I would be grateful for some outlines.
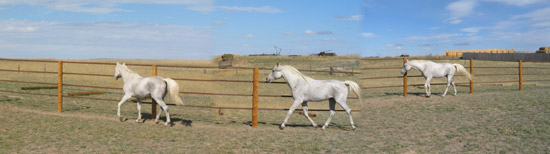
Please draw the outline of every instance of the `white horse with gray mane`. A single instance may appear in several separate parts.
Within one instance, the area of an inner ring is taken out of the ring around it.
[[[351,91],[358,97],[361,103],[360,89],[359,85],[352,81],[323,80],[316,80],[304,75],[295,68],[291,66],[277,64],[272,70],[272,72],[267,76],[266,81],[269,82],[282,77],[286,80],[288,85],[291,89],[292,95],[294,99],[294,103],[290,108],[283,122],[280,126],[281,131],[285,128],[285,124],[298,105],[301,104],[303,109],[304,114],[312,125],[317,129],[317,125],[309,116],[307,102],[310,101],[320,101],[329,100],[330,115],[325,123],[322,127],[323,131],[328,126],[335,113],[335,106],[337,102],[347,113],[353,130],[357,129],[353,121],[351,110],[346,103],[348,92]]]
[[[457,92],[455,84],[453,77],[456,72],[460,72],[464,74],[470,80],[472,80],[472,76],[470,74],[463,66],[459,64],[441,63],[436,63],[431,61],[423,60],[415,60],[409,61],[407,60],[402,69],[401,72],[403,74],[407,73],[411,68],[415,69],[421,72],[424,77],[425,77],[426,81],[424,85],[426,92],[426,97],[430,97],[431,91],[430,82],[432,78],[438,78],[447,77],[447,85],[445,90],[442,96],[445,96],[447,92],[450,85],[452,84],[454,89],[454,95],[456,96]]]
[[[182,101],[178,95],[179,91],[179,85],[173,80],[169,78],[164,78],[156,76],[152,77],[143,77],[128,68],[125,63],[121,64],[117,62],[114,78],[118,81],[118,78],[122,77],[124,81],[123,89],[125,94],[121,100],[118,104],[118,108],[117,115],[120,121],[123,121],[123,119],[120,115],[120,108],[122,104],[132,97],[137,98],[138,117],[136,121],[138,123],[141,119],[141,107],[142,99],[150,97],[160,106],[160,110],[156,116],[155,122],[158,124],[161,112],[164,110],[166,117],[166,121],[165,126],[171,123],[168,107],[164,101],[165,94],[170,94],[172,101],[174,101],[178,104],[183,105]]]

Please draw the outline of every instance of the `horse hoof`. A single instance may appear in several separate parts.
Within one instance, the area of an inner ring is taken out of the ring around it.
[[[315,124],[314,129],[317,130],[318,128],[317,124],[316,126]]]
[[[324,130],[327,128],[323,126],[321,129]]]
[[[159,124],[159,121],[155,121],[155,124]]]
[[[136,123],[140,123],[140,119],[136,119],[135,121]]]
[[[119,117],[119,121],[122,122],[126,121],[128,119],[122,118],[124,117]]]
[[[355,131],[356,129],[355,125],[353,128],[352,126],[352,130]]]
[[[280,130],[284,130],[285,126],[280,126]]]

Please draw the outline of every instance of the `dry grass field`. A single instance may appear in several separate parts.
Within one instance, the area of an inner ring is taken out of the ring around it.
[[[409,87],[409,97],[402,97],[402,88],[365,89],[362,93],[364,99],[362,103],[352,100],[347,101],[351,108],[362,111],[353,113],[355,122],[359,127],[357,131],[351,131],[348,119],[344,113],[338,112],[327,130],[315,130],[302,115],[294,114],[283,132],[277,128],[287,111],[259,111],[259,128],[250,128],[250,110],[224,110],[224,115],[219,115],[218,110],[177,106],[169,106],[175,126],[169,127],[154,124],[151,118],[149,104],[143,104],[145,123],[137,123],[133,121],[137,116],[136,105],[130,102],[123,105],[121,114],[130,120],[120,123],[116,117],[116,102],[70,98],[64,98],[64,113],[57,113],[56,97],[29,95],[0,92],[0,153],[194,153],[390,153],[432,153],[436,152],[473,153],[550,153],[550,100],[548,83],[542,82],[525,83],[524,91],[518,91],[517,83],[495,84],[480,84],[475,86],[475,94],[468,94],[469,87],[458,87],[459,95],[440,97],[445,87],[433,86],[431,98],[424,98],[424,89]],[[307,75],[317,79],[354,80],[366,87],[402,84],[402,79],[357,80],[366,77],[395,76],[401,75],[398,69],[382,70],[366,70],[357,75],[310,72],[306,70],[325,70],[332,65],[350,72],[372,67],[399,67],[403,63],[399,60],[360,61],[357,56],[335,57],[256,57],[238,56],[233,65],[247,67],[271,67],[276,63],[294,65]],[[172,78],[252,80],[252,70],[159,68],[158,75]],[[179,81],[183,91],[250,94],[253,86],[249,83],[197,82]],[[191,105],[250,107],[251,97],[191,95],[185,94],[183,98],[184,102]],[[122,80],[115,81],[112,77],[98,77],[74,75],[64,75],[64,83],[71,84],[122,87]],[[114,75],[114,65],[64,64],[64,72]],[[206,60],[77,60],[106,62],[121,61],[133,63],[208,66],[216,66],[216,63]],[[0,69],[15,69],[41,71],[57,71],[56,63],[14,62],[0,61]],[[0,79],[47,82],[56,82],[56,75],[6,72],[0,72]],[[260,107],[289,108],[292,98],[260,97]],[[286,95],[290,93],[287,85],[260,83],[260,94],[275,94]],[[517,80],[518,76],[508,75],[492,77],[474,77],[476,82]],[[480,74],[500,74],[517,73],[517,69],[486,69],[481,68],[473,71]],[[42,85],[0,82],[0,90],[21,91],[20,87]],[[475,66],[517,66],[516,62],[475,61]],[[100,98],[119,99],[124,94],[117,90],[107,90],[108,94],[88,96]],[[151,67],[130,66],[138,73],[144,76],[151,75]],[[324,123],[329,112],[313,112],[316,123]],[[524,69],[524,74],[549,74],[548,69]],[[65,92],[105,90],[65,86]],[[328,108],[327,102],[310,102],[310,108]],[[43,89],[24,92],[56,94],[56,89]],[[524,63],[524,67],[534,66],[550,68],[550,64],[540,63]],[[468,68],[470,62],[459,60],[441,60],[440,62],[462,63]],[[544,79],[548,76],[526,75],[523,80]],[[410,78],[409,83],[416,84],[423,83],[423,78]],[[260,71],[261,82],[269,71]],[[456,82],[466,82],[463,77],[457,77]],[[436,79],[431,83],[444,82],[444,79]],[[419,75],[417,71],[408,75]]]

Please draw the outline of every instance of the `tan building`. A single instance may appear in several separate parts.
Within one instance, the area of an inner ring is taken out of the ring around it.
[[[475,53],[515,53],[515,49],[474,49],[470,50],[445,50],[445,56],[452,57],[462,57],[462,54],[466,52]]]

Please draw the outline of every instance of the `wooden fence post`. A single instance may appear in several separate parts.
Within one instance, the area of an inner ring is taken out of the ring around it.
[[[522,91],[522,85],[523,81],[522,74],[522,60],[519,60],[519,67],[518,65],[519,71],[519,91]]]
[[[259,74],[259,68],[257,67],[255,67],[253,73],[254,71],[253,80],[253,95],[252,112],[252,127],[255,128],[257,127],[258,123],[258,96],[259,90],[258,92]]]
[[[155,118],[157,110],[156,112],[156,109],[157,103],[153,98],[152,101],[151,106],[152,104],[151,108],[152,106],[151,110],[152,109],[151,115],[153,120]],[[152,66],[152,76],[157,76],[157,66],[158,65],[154,64]]]
[[[404,96],[407,96],[407,73],[405,73],[403,77],[403,84]],[[407,59],[405,56],[403,59],[403,63],[404,65],[407,61]]]
[[[470,94],[473,94],[474,90],[474,86],[473,75],[473,65],[474,67],[473,59],[470,59],[470,72],[472,79],[471,77],[470,84]]]
[[[57,86],[58,92],[58,112],[60,113],[62,112],[63,94],[63,61],[58,61],[58,88]]]

